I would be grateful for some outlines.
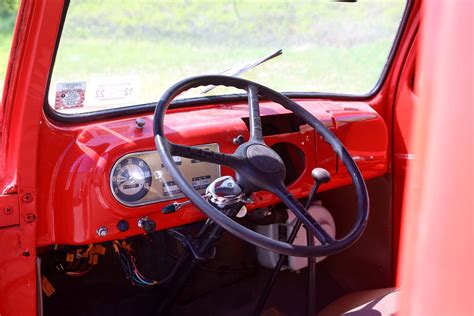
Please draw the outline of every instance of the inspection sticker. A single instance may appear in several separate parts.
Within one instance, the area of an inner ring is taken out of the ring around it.
[[[89,84],[87,97],[88,103],[95,106],[99,105],[120,104],[129,104],[137,101],[139,86],[139,75],[109,75],[105,76],[93,75],[88,82]]]
[[[79,108],[84,106],[85,92],[86,88],[86,84],[85,80],[80,82],[61,82],[57,84],[55,100],[55,108],[56,110],[60,109]]]

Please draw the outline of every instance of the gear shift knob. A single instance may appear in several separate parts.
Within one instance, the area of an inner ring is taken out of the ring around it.
[[[314,169],[313,169],[311,174],[313,178],[317,184],[327,183],[329,182],[331,177],[330,174],[326,169],[322,168],[316,168]]]
[[[320,185],[324,183],[328,183],[329,182],[331,177],[329,172],[326,169],[322,168],[314,168],[311,173],[312,176],[315,181],[315,182],[308,197],[308,199],[305,208],[307,209],[310,207],[311,203],[315,197]]]

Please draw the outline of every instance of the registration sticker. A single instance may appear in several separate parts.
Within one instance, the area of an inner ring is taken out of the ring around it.
[[[61,82],[57,84],[55,100],[55,110],[74,108],[79,108],[84,106],[85,93],[86,89],[86,82],[83,81],[79,82]]]
[[[115,104],[117,105],[122,104],[129,104],[137,101],[139,86],[139,75],[115,75],[113,76],[92,76],[88,82],[89,86],[88,90],[87,99],[88,104],[93,106]]]

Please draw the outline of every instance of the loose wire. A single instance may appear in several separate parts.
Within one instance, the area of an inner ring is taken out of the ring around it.
[[[133,285],[142,286],[146,287],[153,286],[159,284],[159,282],[155,280],[149,279],[143,276],[140,272],[137,266],[136,261],[133,255],[133,249],[131,248],[131,244],[127,244],[124,240],[121,244],[119,241],[115,240],[113,244],[114,249],[120,259],[122,269],[127,279],[129,279]]]

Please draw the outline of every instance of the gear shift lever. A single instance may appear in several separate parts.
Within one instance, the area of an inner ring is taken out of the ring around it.
[[[316,274],[316,257],[308,257],[308,315],[315,315],[315,302],[316,290],[315,286]],[[315,185],[313,187],[314,191],[311,192],[310,197],[311,198],[315,195],[320,185],[324,183],[328,183],[330,180],[330,176],[329,172],[325,169],[321,168],[315,168],[312,172],[312,176],[315,181]],[[308,246],[314,246],[314,238],[312,234],[306,229],[307,243]],[[312,200],[308,199],[306,208],[308,208]]]
[[[311,174],[315,182],[311,190],[304,208],[308,209],[313,201],[318,190],[321,184],[330,182],[330,174],[325,168],[316,168],[312,170]],[[281,255],[273,271],[272,275],[265,288],[254,312],[254,316],[259,316],[262,311],[275,282],[278,274],[283,264],[285,256]],[[309,315],[315,315],[314,310],[314,300],[313,300],[315,292],[315,266],[316,262],[314,257],[308,258],[309,280],[309,287],[308,291],[310,295],[308,298],[309,300]],[[302,221],[298,219],[287,241],[289,244],[293,243],[302,224]],[[307,237],[308,245],[314,245],[314,240],[312,235],[307,230]]]
[[[326,169],[322,168],[314,168],[311,174],[314,180],[315,180],[315,184],[313,188],[314,188],[316,192],[318,190],[320,185],[324,183],[328,183],[330,180],[330,174]]]

